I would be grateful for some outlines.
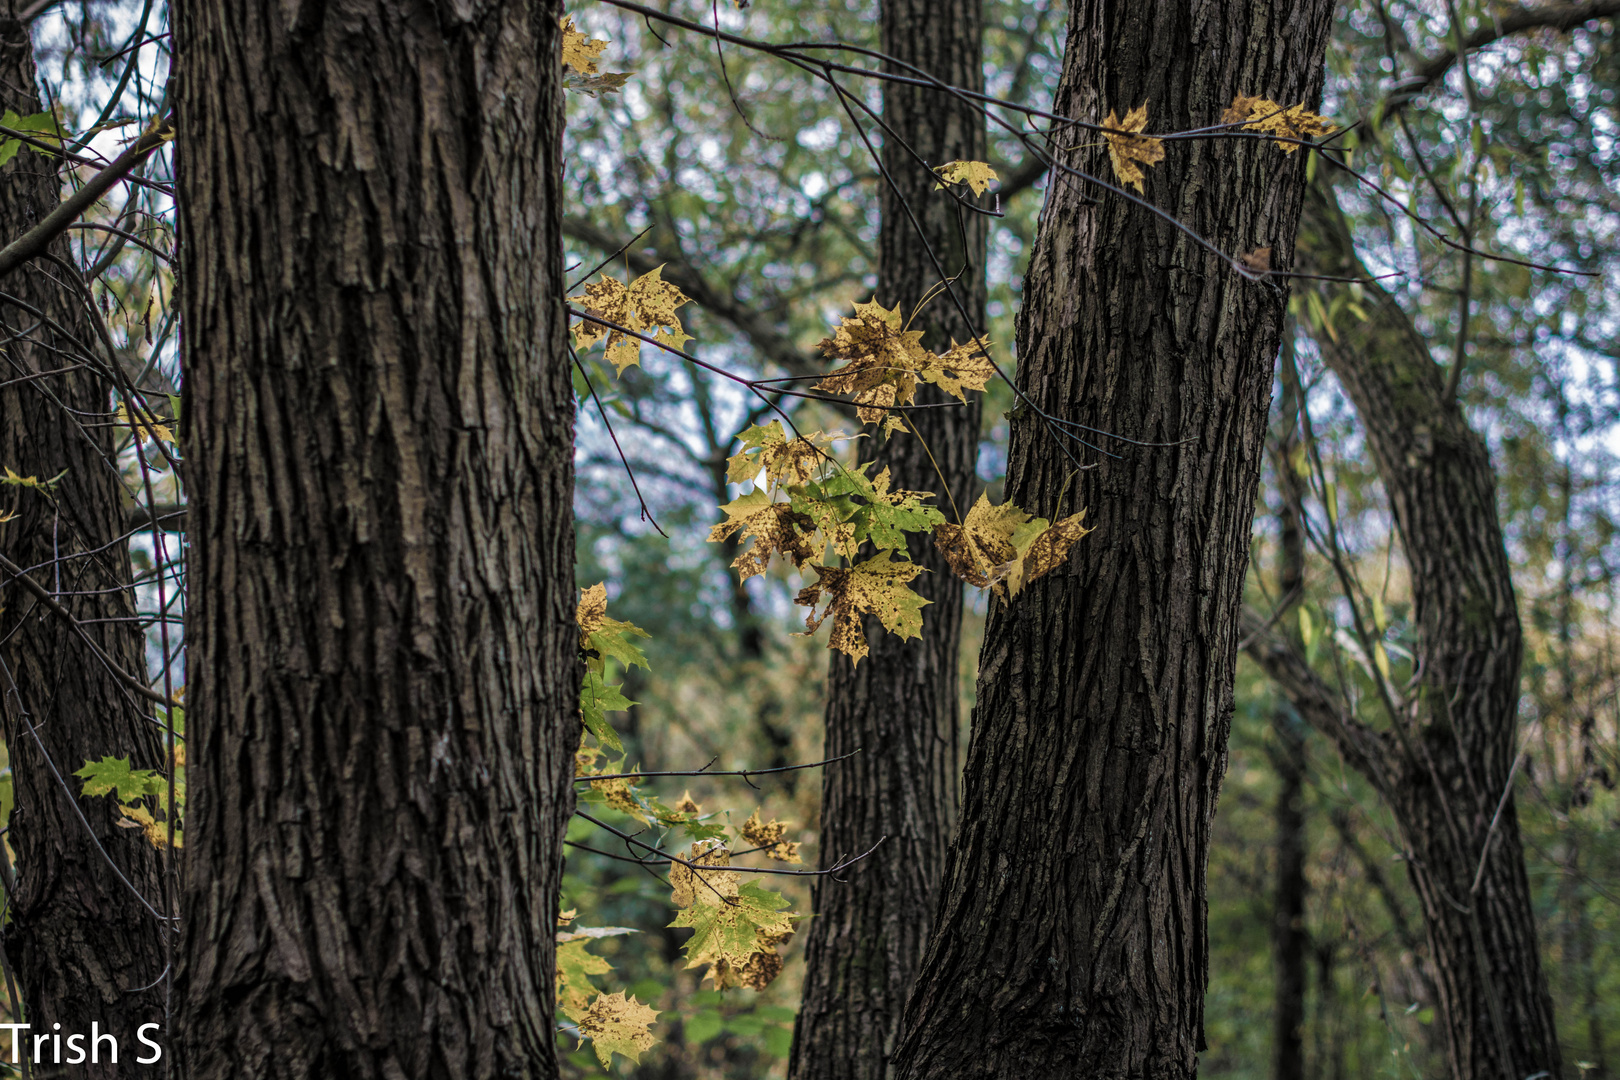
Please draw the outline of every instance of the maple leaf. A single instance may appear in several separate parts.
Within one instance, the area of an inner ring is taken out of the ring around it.
[[[755,490],[721,507],[728,519],[712,527],[708,542],[722,542],[732,535],[740,532],[739,542],[752,539],[753,543],[733,561],[742,581],[765,572],[772,554],[778,551],[798,568],[816,555],[810,540],[816,528],[813,520],[788,502],[773,501],[767,491]]]
[[[964,581],[979,588],[986,588],[1006,574],[1006,567],[1018,556],[1012,541],[1015,530],[1030,519],[1030,515],[1011,503],[992,505],[987,495],[982,493],[961,524],[941,523],[934,527],[935,543],[953,572]]]
[[[795,604],[812,609],[806,619],[807,635],[814,633],[829,616],[834,620],[828,647],[844,652],[855,664],[870,651],[861,626],[861,615],[875,613],[883,627],[904,639],[921,635],[921,608],[929,602],[906,586],[923,568],[907,561],[892,562],[893,550],[885,549],[865,561],[848,568],[814,565],[819,581],[802,589],[795,599]],[[828,599],[828,607],[823,613],[816,610],[824,594]]]
[[[605,959],[586,951],[587,939],[577,939],[558,944],[556,951],[557,999],[561,1013],[577,1023],[587,1013],[590,997],[599,990],[591,984],[589,976],[603,974],[611,970],[611,964]]]
[[[904,331],[900,309],[887,310],[873,298],[871,302],[854,304],[855,318],[843,317],[833,335],[818,344],[824,355],[846,362],[815,385],[814,389],[833,394],[853,394],[861,423],[880,423],[888,406],[910,404],[915,396],[917,373],[927,367],[929,354],[921,345],[922,331]]]
[[[139,829],[154,848],[163,849],[168,846],[168,835],[166,825],[156,820],[146,807],[119,805],[118,809],[123,819],[115,823],[121,827]],[[181,835],[177,829],[175,836],[175,848],[183,847]]]
[[[840,433],[825,434],[819,431],[788,440],[780,420],[767,425],[750,427],[738,436],[743,449],[728,459],[727,481],[738,484],[754,480],[762,469],[767,474],[767,486],[779,484],[800,485],[811,482],[830,461],[826,448],[850,437]]]
[[[52,113],[44,112],[25,116],[8,109],[0,117],[0,125],[35,136],[38,141],[61,143],[61,134],[55,117]],[[18,153],[24,144],[20,139],[0,137],[0,166],[5,165]]]
[[[1140,166],[1150,166],[1162,160],[1164,155],[1161,139],[1134,134],[1142,131],[1147,122],[1147,107],[1145,103],[1127,114],[1121,121],[1111,109],[1103,123],[1106,128],[1118,130],[1103,132],[1114,171],[1120,183],[1131,186],[1142,194],[1144,175]]]
[[[648,662],[640,647],[630,640],[631,636],[651,639],[650,634],[636,625],[608,617],[605,583],[598,583],[583,590],[576,611],[576,619],[579,624],[582,650],[596,653],[594,657],[587,657],[588,669],[601,675],[605,670],[604,658],[611,656],[626,667],[635,666],[650,670]]]
[[[694,842],[683,863],[672,861],[669,878],[672,889],[671,902],[678,908],[686,908],[696,904],[719,904],[737,896],[738,873],[727,870],[700,870],[685,864],[690,863],[705,867],[729,867],[730,852],[721,844],[711,841]]]
[[[577,1022],[581,1036],[591,1039],[594,1050],[603,1067],[608,1068],[613,1053],[619,1053],[633,1062],[639,1062],[640,1054],[653,1046],[655,1041],[649,1029],[658,1016],[657,1011],[637,1001],[634,996],[627,997],[622,991],[614,994],[601,994],[593,1001],[588,1010]]]
[[[618,73],[606,72],[595,75],[580,75],[565,70],[562,81],[563,89],[598,98],[620,91],[633,72]]]
[[[572,17],[565,15],[558,21],[562,31],[561,61],[564,68],[572,68],[581,75],[591,75],[597,72],[596,59],[609,43],[605,40],[589,38],[575,27]]]
[[[692,928],[694,933],[687,943],[688,969],[723,963],[734,969],[746,968],[754,954],[772,946],[759,940],[762,931],[767,935],[786,935],[792,932],[791,917],[783,910],[788,904],[780,895],[749,882],[737,887],[737,895],[721,903],[698,903],[682,909],[670,926]],[[719,973],[711,971],[710,976],[720,981]]]
[[[926,366],[918,373],[922,379],[937,386],[965,403],[963,390],[984,391],[990,378],[995,374],[995,367],[983,347],[989,344],[989,339],[980,339],[964,344],[957,343],[953,337],[951,348],[942,354],[930,354]]]
[[[567,298],[581,301],[584,311],[679,350],[689,340],[675,311],[691,300],[678,287],[661,279],[662,265],[626,285],[605,274],[596,282],[587,284],[583,293]],[[606,356],[621,376],[627,367],[639,364],[641,340],[617,330],[581,319],[573,326],[576,348],[583,350],[606,338]]]
[[[125,405],[120,404],[116,409],[114,419],[115,423],[129,426],[137,443],[142,443],[149,438],[159,439],[174,444],[177,440],[170,428],[163,423],[149,422],[141,418],[131,419]]]
[[[942,182],[936,185],[936,190],[944,187],[945,183],[965,183],[971,188],[975,196],[982,195],[992,181],[999,183],[999,178],[993,168],[984,162],[963,160],[949,162],[933,169],[941,178]]]
[[[600,673],[588,670],[581,684],[580,706],[581,718],[586,729],[605,747],[613,751],[622,753],[623,746],[616,732],[606,719],[605,714],[610,711],[627,711],[637,703],[628,699],[622,694],[620,686],[606,684]]]
[[[1303,104],[1286,107],[1263,97],[1239,95],[1223,113],[1221,119],[1223,123],[1242,123],[1245,130],[1267,133],[1277,137],[1277,144],[1287,153],[1291,154],[1299,148],[1300,142],[1285,140],[1301,140],[1329,134],[1338,129],[1336,125],[1324,117],[1305,109]]]
[[[757,847],[763,849],[766,855],[773,860],[794,863],[802,863],[799,851],[800,843],[785,840],[787,823],[773,819],[767,822],[762,820],[760,811],[756,810],[741,827],[742,837]]]
[[[1005,594],[1007,598],[1015,597],[1024,587],[1062,565],[1074,543],[1092,531],[1082,525],[1085,514],[1083,510],[1048,526],[1044,519],[1036,519],[1031,525],[1040,524],[1041,528],[1024,536],[1015,536],[1014,542],[1019,551],[1019,558],[1013,563],[1005,577]]]

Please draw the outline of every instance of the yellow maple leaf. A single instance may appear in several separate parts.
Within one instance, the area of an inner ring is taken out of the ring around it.
[[[1324,117],[1305,109],[1303,105],[1283,106],[1266,98],[1239,95],[1223,113],[1221,119],[1223,123],[1242,123],[1245,130],[1267,133],[1277,137],[1277,143],[1286,153],[1293,154],[1301,144],[1296,141],[1284,141],[1309,139],[1329,134],[1337,130],[1337,126]]]
[[[582,648],[587,644],[590,635],[603,627],[606,623],[607,601],[605,581],[582,590],[576,613],[576,618],[579,625]]]
[[[1023,536],[1015,537],[1015,544],[1019,550],[1019,556],[1008,570],[1004,580],[1005,598],[1015,597],[1024,587],[1060,566],[1066,559],[1070,550],[1077,541],[1094,530],[1086,528],[1082,524],[1085,514],[1084,510],[1047,526],[1043,518],[1031,523],[1045,526],[1022,543]],[[1001,593],[1004,583],[997,583],[996,590]]]
[[[721,507],[728,519],[712,527],[708,542],[722,542],[735,533],[740,533],[739,542],[753,540],[752,544],[735,559],[732,566],[739,571],[741,581],[765,573],[773,553],[779,552],[798,568],[817,555],[812,543],[816,523],[808,516],[793,509],[790,503],[774,501],[766,491],[755,490]]]
[[[799,853],[800,843],[785,840],[787,824],[777,820],[763,821],[757,809],[741,827],[742,834],[747,841],[762,849],[767,856],[774,860],[793,863],[802,863]]]
[[[566,68],[571,67],[581,75],[592,75],[597,73],[596,59],[609,43],[605,40],[591,39],[575,28],[572,17],[564,15],[559,21],[562,31],[562,65]]]
[[[661,279],[661,266],[636,279],[628,286],[605,274],[596,282],[586,285],[584,292],[567,299],[581,301],[585,312],[679,350],[692,338],[685,333],[675,311],[691,300],[678,287]],[[639,364],[641,340],[615,329],[580,319],[573,327],[576,347],[582,351],[606,338],[606,356],[621,376],[626,367]]]
[[[934,542],[953,572],[964,581],[979,588],[986,588],[1005,575],[1011,562],[1018,557],[1012,540],[1015,530],[1030,519],[1030,515],[1011,503],[992,505],[987,495],[982,493],[961,524],[944,523],[934,526]]]
[[[577,1022],[581,1036],[591,1039],[594,1050],[603,1067],[608,1068],[613,1053],[619,1053],[633,1062],[639,1062],[640,1054],[653,1046],[655,1041],[649,1029],[658,1016],[657,1011],[637,1001],[634,996],[627,997],[623,991],[612,994],[600,994],[591,1004],[588,1010]]]
[[[730,851],[717,841],[696,841],[684,857],[685,863],[672,861],[669,878],[672,889],[671,901],[677,908],[687,908],[696,905],[721,905],[737,898],[739,874],[728,870],[700,870],[685,864],[690,863],[703,867],[725,867],[730,865]]]
[[[907,587],[923,568],[907,561],[893,562],[891,549],[883,549],[869,559],[848,568],[813,565],[819,581],[802,589],[795,599],[795,604],[811,608],[806,620],[807,636],[814,633],[829,616],[834,620],[828,647],[844,652],[856,665],[870,650],[861,623],[861,615],[875,614],[884,628],[905,639],[921,635],[921,608],[930,602]],[[828,600],[827,609],[819,614],[816,610],[825,594]]]
[[[999,182],[999,178],[993,168],[984,162],[966,160],[950,161],[933,169],[941,178],[942,182],[936,185],[936,190],[943,188],[945,183],[965,183],[970,187],[975,195],[982,195],[992,181]]]
[[[1111,109],[1103,123],[1106,128],[1118,130],[1103,132],[1114,171],[1120,183],[1134,187],[1139,193],[1143,192],[1144,174],[1140,166],[1156,164],[1164,158],[1162,139],[1138,135],[1147,123],[1147,107],[1145,103],[1119,119]]]
[[[811,482],[831,460],[827,451],[834,443],[850,438],[842,433],[825,434],[818,431],[789,440],[780,421],[772,421],[769,425],[751,427],[738,436],[743,445],[739,452],[728,459],[727,481],[738,484],[754,480],[762,469],[766,472],[768,486],[781,484],[802,485]]]
[[[148,438],[154,438],[173,443],[177,441],[169,427],[161,423],[149,422],[139,419],[131,420],[125,405],[121,404],[116,408],[114,420],[117,424],[129,426],[137,442],[143,442]]]
[[[928,366],[929,352],[921,346],[922,331],[905,331],[900,309],[887,310],[874,300],[855,304],[855,318],[843,317],[833,335],[818,344],[824,355],[846,362],[815,385],[815,389],[832,394],[853,394],[861,423],[877,423],[883,420],[887,406],[910,404],[914,398],[918,373]]]
[[[137,806],[118,805],[118,809],[124,820],[117,822],[121,827],[141,829],[145,837],[155,848],[162,849],[169,845],[166,824],[157,821],[147,809]],[[175,847],[182,846],[180,835],[177,830],[175,840]]]
[[[983,347],[989,344],[989,339],[979,339],[962,345],[952,339],[951,348],[942,354],[930,354],[925,367],[918,373],[924,380],[937,386],[965,403],[964,390],[984,391],[990,378],[995,374],[994,365]]]

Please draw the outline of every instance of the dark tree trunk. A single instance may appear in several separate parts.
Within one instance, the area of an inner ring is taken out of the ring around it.
[[[572,513],[572,400],[561,302],[559,12],[555,3],[362,0],[340,4],[191,0],[177,4],[185,442],[191,467],[192,801],[181,984],[182,1046],[191,1077],[542,1077],[554,1075],[554,919],[579,722]]]
[[[1298,720],[1286,706],[1277,707],[1272,726],[1277,740],[1272,757],[1280,783],[1274,814],[1277,867],[1271,935],[1274,973],[1274,1022],[1272,1080],[1305,1080],[1304,1033],[1310,938],[1305,925],[1308,884],[1306,873],[1307,839],[1303,797],[1308,764],[1305,739]]]
[[[856,666],[834,653],[829,670],[825,755],[861,754],[825,770],[819,851],[822,867],[887,839],[842,882],[815,878],[813,919],[807,933],[806,980],[789,1073],[796,1080],[881,1080],[886,1077],[904,1003],[919,968],[957,808],[959,697],[958,657],[964,591],[930,541],[914,538],[910,558],[929,569],[914,586],[928,601],[921,638],[902,642],[868,619],[869,656]],[[909,317],[915,304],[944,277],[960,275],[952,287],[961,311],[948,295],[936,297],[912,327],[925,331],[923,345],[939,351],[983,333],[985,217],[958,209],[915,158],[936,166],[952,160],[983,160],[985,153],[984,117],[980,111],[941,93],[889,82],[884,89],[884,119],[895,133],[883,146],[883,165],[898,191],[883,186],[877,300]],[[965,408],[925,409],[901,414],[914,434],[898,435],[876,449],[877,468],[890,468],[893,487],[936,492],[935,504],[952,520],[967,512],[974,497],[980,407],[976,398]],[[983,89],[982,4],[975,0],[884,0],[881,7],[882,50],[951,85]],[[928,387],[918,402],[952,400]]]
[[[1189,1077],[1195,1074],[1207,970],[1205,873],[1210,823],[1226,759],[1241,595],[1286,290],[1242,279],[1226,262],[1143,209],[1065,176],[1053,176],[1028,277],[1019,329],[1019,383],[1037,405],[1060,417],[1142,441],[1184,443],[1170,448],[1131,447],[1081,473],[1027,407],[1013,422],[1007,498],[1046,517],[1084,507],[1097,528],[1059,569],[1009,604],[991,602],[964,786],[964,805],[923,970],[907,1009],[897,1075],[904,1078]],[[1122,6],[1075,3],[1055,112],[1095,122],[1148,102],[1151,129],[1168,132],[1212,125],[1240,92],[1288,103],[1315,101],[1332,7],[1328,0],[1157,0]],[[1166,143],[1165,161],[1148,171],[1145,196],[1226,253],[1271,246],[1274,267],[1290,266],[1305,162],[1260,139]],[[1076,133],[1064,162],[1105,175],[1110,164],[1095,135]]]
[[[1317,345],[1353,403],[1386,492],[1411,573],[1419,686],[1402,735],[1391,726],[1378,731],[1342,714],[1334,697],[1287,647],[1257,639],[1252,653],[1292,697],[1302,715],[1331,735],[1388,800],[1408,849],[1407,865],[1423,911],[1451,1072],[1455,1080],[1516,1080],[1543,1071],[1562,1076],[1551,999],[1541,967],[1534,915],[1509,780],[1516,745],[1521,633],[1509,564],[1496,505],[1495,477],[1484,440],[1470,428],[1460,405],[1444,395],[1445,378],[1406,315],[1388,294],[1367,285],[1370,319],[1338,326],[1338,341],[1321,334]],[[1347,224],[1326,182],[1313,185],[1300,235],[1302,262],[1314,273],[1365,277]]]
[[[83,1074],[96,1078],[139,1073],[129,1049],[141,1024],[164,1021],[164,947],[158,914],[167,915],[160,855],[139,831],[119,828],[115,800],[76,797],[81,783],[70,775],[88,759],[128,756],[134,768],[161,768],[163,751],[149,703],[107,666],[136,682],[145,676],[144,635],[136,622],[121,484],[112,454],[110,386],[101,376],[109,361],[74,283],[69,245],[59,240],[51,250],[64,264],[39,259],[13,272],[0,287],[19,302],[0,302],[0,464],[25,477],[61,477],[50,497],[28,488],[0,487],[0,528],[0,555],[48,591],[82,625],[74,627],[5,571],[0,571],[0,695],[16,795],[7,838],[18,859],[4,946],[17,971],[28,1018],[38,1031],[111,1031],[124,1047],[120,1065],[110,1065],[105,1048]],[[17,238],[57,206],[62,191],[54,159],[25,149],[0,170],[0,244]],[[39,112],[32,50],[27,29],[0,17],[0,111]],[[121,883],[108,860],[129,880]]]

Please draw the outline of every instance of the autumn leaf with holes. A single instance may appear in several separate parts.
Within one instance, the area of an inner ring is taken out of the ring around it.
[[[757,953],[775,955],[777,945],[791,937],[793,916],[786,912],[787,903],[779,894],[764,889],[752,881],[738,884],[738,873],[727,869],[696,869],[681,862],[671,862],[672,901],[681,909],[670,926],[693,928],[694,936],[686,942],[687,969],[711,965],[706,977],[714,979],[717,989],[738,985],[748,971],[761,987],[780,971],[780,957],[755,959]],[[702,867],[729,867],[730,853],[722,844],[695,843],[684,860]]]
[[[966,403],[965,390],[983,392],[986,388],[989,380],[995,373],[995,366],[983,347],[989,344],[989,339],[978,339],[960,345],[953,339],[950,349],[941,354],[929,354],[925,365],[919,372],[919,377]]]
[[[1085,510],[1052,524],[1045,518],[1035,518],[1012,503],[994,505],[982,494],[961,525],[946,523],[934,526],[935,543],[954,574],[977,588],[989,587],[1005,600],[1016,596],[1024,587],[1060,566],[1075,543],[1093,530],[1083,527]]]
[[[659,343],[679,350],[691,338],[684,330],[675,310],[691,300],[678,287],[661,279],[661,266],[626,284],[604,274],[599,281],[586,285],[584,293],[567,298],[579,302],[588,314],[652,338]],[[627,367],[639,365],[641,339],[581,318],[573,326],[576,347],[583,352],[606,338],[606,358],[621,376]]]
[[[977,161],[958,160],[949,162],[934,169],[941,179],[941,183],[936,186],[936,190],[943,188],[946,183],[968,185],[976,196],[981,195],[987,190],[990,183],[999,182],[999,178],[993,168],[986,163]]]
[[[1284,140],[1304,140],[1326,135],[1337,130],[1337,126],[1326,118],[1305,109],[1303,105],[1284,106],[1265,98],[1239,95],[1222,114],[1221,121],[1226,124],[1243,123],[1243,130],[1267,133],[1277,137],[1277,144],[1289,155],[1299,149],[1300,142]]]
[[[824,355],[843,361],[845,366],[836,369],[815,385],[816,389],[830,394],[852,394],[861,423],[881,423],[889,406],[910,404],[915,396],[918,373],[928,366],[929,353],[920,343],[923,332],[904,330],[900,309],[887,310],[874,300],[855,304],[855,317],[843,317],[834,334],[818,343]]]
[[[775,501],[767,491],[755,490],[721,507],[728,519],[711,528],[709,542],[721,542],[740,532],[739,542],[753,541],[732,563],[742,580],[765,573],[772,555],[779,553],[799,568],[818,554],[813,543],[815,523],[809,516],[795,509],[790,502]]]
[[[1161,139],[1137,134],[1147,125],[1147,105],[1145,103],[1118,120],[1114,111],[1110,110],[1102,125],[1112,130],[1103,132],[1115,175],[1121,184],[1133,187],[1140,193],[1144,192],[1142,166],[1151,166],[1163,160],[1164,154]]]
[[[584,1014],[576,1019],[580,1035],[591,1040],[593,1049],[604,1068],[610,1066],[612,1054],[619,1053],[637,1064],[642,1052],[651,1048],[655,1041],[649,1029],[658,1016],[657,1011],[620,992],[599,995]]]
[[[875,614],[884,628],[904,639],[921,636],[921,608],[930,602],[907,587],[924,568],[906,561],[893,562],[891,550],[886,549],[850,568],[813,565],[819,581],[801,590],[794,603],[812,609],[806,619],[807,636],[815,633],[828,617],[833,621],[828,647],[844,652],[856,664],[870,652],[861,624],[862,614]],[[825,611],[816,611],[824,597],[829,601]]]
[[[761,471],[766,472],[766,485],[802,485],[810,482],[832,463],[828,450],[833,444],[851,438],[841,433],[825,434],[819,431],[788,440],[780,420],[750,427],[737,436],[743,447],[728,460],[727,482],[739,484],[755,480]]]
[[[742,825],[741,832],[745,840],[763,850],[768,857],[774,860],[793,863],[802,863],[799,853],[800,843],[786,840],[787,823],[773,819],[769,821],[762,820],[760,811],[756,810]]]

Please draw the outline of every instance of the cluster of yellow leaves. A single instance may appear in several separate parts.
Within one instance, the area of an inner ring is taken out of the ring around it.
[[[564,16],[559,21],[562,31],[561,60],[564,72],[563,84],[566,89],[594,96],[615,92],[621,88],[631,73],[598,72],[597,58],[609,43],[605,40],[589,38],[575,27],[571,16]]]
[[[1286,140],[1302,140],[1330,134],[1338,128],[1330,120],[1305,109],[1303,105],[1284,106],[1265,98],[1239,95],[1222,114],[1222,124],[1242,123],[1245,130],[1267,133],[1277,137],[1277,144],[1287,153],[1292,154],[1300,147],[1300,142]]]
[[[1117,129],[1103,132],[1115,174],[1121,184],[1132,186],[1140,193],[1144,191],[1142,166],[1150,166],[1162,160],[1164,155],[1161,139],[1139,135],[1147,123],[1147,104],[1128,112],[1122,120],[1111,109],[1102,123],[1105,128]]]
[[[999,177],[991,166],[984,162],[959,160],[936,167],[933,171],[942,178],[935,190],[943,188],[947,183],[968,185],[975,196],[982,195],[987,189],[991,182],[999,182]]]
[[[935,543],[956,575],[978,588],[990,587],[1005,600],[1017,595],[1025,586],[1061,565],[1076,542],[1093,530],[1083,527],[1085,510],[1053,523],[1043,518],[1035,518],[1012,504],[994,505],[982,494],[961,525],[943,524],[934,527]]]
[[[779,894],[765,890],[752,881],[740,883],[737,872],[721,868],[730,866],[730,851],[716,841],[694,843],[682,862],[671,862],[672,901],[680,910],[670,926],[691,928],[696,932],[686,944],[689,969],[710,965],[705,977],[713,980],[717,991],[739,986],[759,990],[768,985],[782,970],[782,959],[777,948],[792,937],[794,916],[786,911],[787,903]]]
[[[678,349],[691,339],[685,332],[675,311],[691,300],[678,287],[661,279],[662,265],[626,285],[605,274],[596,282],[586,285],[584,292],[567,298],[579,302],[589,314]],[[576,348],[583,351],[606,338],[606,358],[621,376],[626,367],[639,364],[641,339],[587,320],[578,320],[573,327]]]
[[[815,385],[815,389],[832,394],[853,394],[860,422],[874,424],[883,421],[890,406],[912,404],[919,382],[933,383],[964,402],[966,390],[983,391],[995,369],[984,348],[988,340],[978,340],[964,345],[953,342],[948,352],[938,355],[921,346],[922,332],[905,329],[899,308],[887,310],[874,300],[855,304],[855,317],[844,317],[832,336],[818,343],[824,355],[845,362]]]
[[[774,860],[792,863],[803,863],[799,853],[800,842],[786,841],[787,823],[776,820],[762,821],[760,810],[756,810],[741,827],[742,836],[749,842],[762,849],[768,857]]]
[[[609,994],[600,992],[590,981],[590,977],[611,971],[611,963],[587,951],[588,940],[632,932],[619,926],[557,933],[556,967],[557,999],[560,1011],[577,1025],[581,1036],[591,1039],[594,1051],[604,1068],[608,1067],[613,1053],[620,1053],[634,1062],[655,1043],[649,1027],[657,1019],[657,1011],[620,992]],[[577,913],[570,911],[559,914],[558,925],[570,923]]]

